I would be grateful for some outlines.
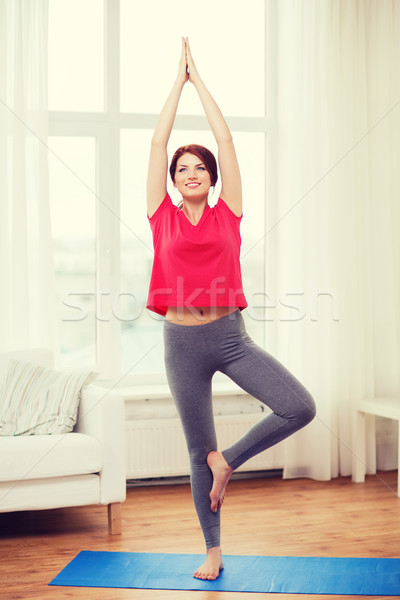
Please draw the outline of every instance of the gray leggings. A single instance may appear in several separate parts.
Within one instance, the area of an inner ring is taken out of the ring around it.
[[[273,412],[256,424],[240,439],[222,452],[231,468],[236,469],[250,458],[284,439],[310,422],[315,417],[315,404],[310,394],[294,376],[274,358],[253,342],[246,332],[243,318],[239,310],[212,322],[203,325],[185,326],[164,321],[164,341],[165,363],[168,382],[181,419],[190,457],[192,495],[207,547],[220,546],[220,514],[211,511],[209,494],[211,490],[213,478],[206,461],[209,452],[217,449],[217,445],[212,406],[212,378],[216,371],[225,373],[244,390],[268,406]]]

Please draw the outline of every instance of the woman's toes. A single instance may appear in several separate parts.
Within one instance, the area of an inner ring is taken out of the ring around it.
[[[201,570],[199,569],[194,573],[193,577],[204,580],[206,579],[206,574]]]
[[[213,547],[207,551],[207,556],[205,562],[197,569],[193,575],[193,577],[204,580],[213,580],[217,579],[220,573],[224,566],[221,556],[220,550],[215,551]]]

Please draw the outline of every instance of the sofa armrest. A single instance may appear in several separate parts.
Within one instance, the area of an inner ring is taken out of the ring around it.
[[[103,448],[103,466],[100,472],[100,503],[105,504],[124,501],[126,497],[125,437],[125,424],[124,401],[123,396],[117,392],[107,390],[92,384],[83,388],[82,392],[77,421],[74,430],[94,437],[99,440]]]

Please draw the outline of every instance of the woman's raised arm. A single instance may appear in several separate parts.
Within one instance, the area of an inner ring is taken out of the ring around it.
[[[222,182],[221,197],[238,217],[242,215],[242,191],[240,171],[233,142],[231,133],[219,108],[215,101],[201,79],[194,63],[191,52],[188,39],[185,39],[186,46],[187,62],[189,73],[189,80],[195,87],[203,106],[208,121],[215,138],[218,145],[218,159]]]
[[[182,90],[188,78],[186,58],[186,47],[184,38],[182,38],[182,49],[177,78],[171,91],[160,114],[157,125],[152,138],[149,163],[147,185],[147,209],[149,217],[152,216],[165,197],[167,190],[167,177],[168,165],[167,146],[174,122]]]

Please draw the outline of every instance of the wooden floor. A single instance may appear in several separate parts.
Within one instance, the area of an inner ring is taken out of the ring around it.
[[[48,583],[83,549],[90,550],[199,553],[203,551],[201,532],[197,524],[188,485],[129,488],[127,500],[123,507],[123,535],[110,537],[107,532],[107,512],[105,507],[84,507],[46,511],[0,514],[0,597],[4,600],[30,599],[35,600],[83,599],[88,600],[258,600],[269,598],[280,600],[311,598],[315,600],[328,600],[335,596],[211,592],[165,591],[60,587],[48,587]],[[327,482],[297,479],[293,480],[269,479],[230,481],[223,511],[223,549],[225,554],[366,557],[400,557],[400,499],[396,496],[397,472],[389,472],[367,477],[366,484],[353,484],[349,478],[341,478]],[[355,600],[361,596],[350,596]]]

